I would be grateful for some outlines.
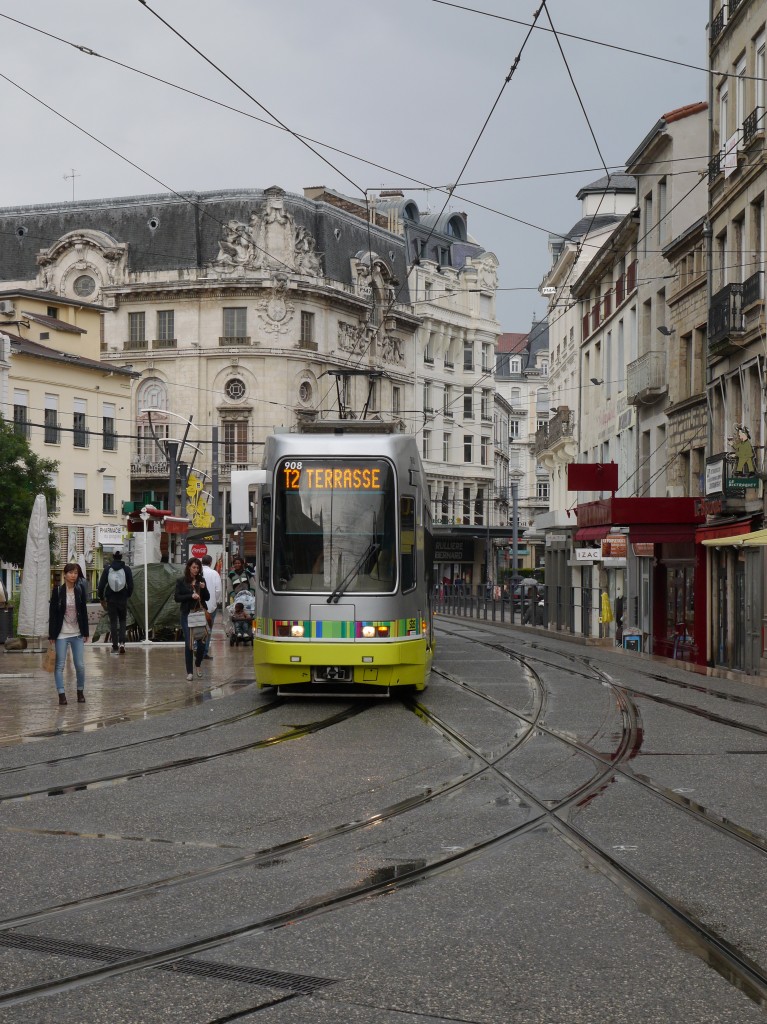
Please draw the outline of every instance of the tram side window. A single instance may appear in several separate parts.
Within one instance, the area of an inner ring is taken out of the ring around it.
[[[261,552],[260,553],[260,582],[263,587],[268,589],[271,563],[271,496],[265,495],[262,500],[261,511],[261,519],[259,531]]]
[[[415,502],[413,496],[402,496],[400,500],[400,551],[402,591],[405,592],[414,588],[416,584],[416,539]]]

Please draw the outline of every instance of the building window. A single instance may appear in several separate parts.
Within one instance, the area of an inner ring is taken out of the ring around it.
[[[490,438],[487,436],[481,436],[481,466],[489,466],[489,460]]]
[[[488,389],[483,389],[481,393],[481,418],[486,421],[492,419],[491,410],[491,391]]]
[[[132,312],[128,314],[129,322],[129,339],[131,343],[146,342],[146,314],[143,312]]]
[[[518,439],[520,435],[520,421],[512,418],[509,422],[509,437],[512,439]]]
[[[510,373],[515,374],[519,374],[521,371],[521,359],[517,357],[510,359],[509,364]]]
[[[86,474],[74,474],[73,505],[73,513],[87,514],[86,499]]]
[[[238,378],[231,378],[226,383],[224,389],[226,397],[231,401],[240,401],[246,396],[246,387],[244,382]]]
[[[462,507],[463,521],[466,525],[470,523],[471,507],[471,493],[469,487],[463,487],[463,496]]]
[[[58,395],[45,394],[44,423],[44,441],[48,444],[60,444],[60,429],[58,421]]]
[[[14,418],[14,430],[17,435],[30,439],[30,430],[28,412],[28,391],[20,389],[14,389],[14,406],[13,410]]]
[[[538,499],[545,500],[549,500],[549,482],[538,481],[536,485],[536,494]]]
[[[174,310],[161,310],[157,312],[157,340],[175,340],[175,325]]]
[[[464,388],[464,409],[463,414],[465,419],[473,419],[474,414],[473,409],[473,388]]]
[[[464,435],[464,463],[471,463],[473,459],[473,439],[472,435]]]
[[[57,319],[59,314],[58,307],[50,306],[47,309],[47,316]]]
[[[474,359],[473,342],[467,340],[464,344],[464,370],[474,370]]]
[[[475,498],[474,507],[474,521],[475,525],[482,525],[484,522],[484,489],[479,487]]]
[[[487,373],[492,372],[493,368],[492,363],[492,347],[488,344],[483,343],[482,348],[482,371]]]
[[[431,432],[425,429],[422,434],[422,458],[425,460],[429,459],[430,455],[430,448]]]
[[[223,335],[228,338],[242,338],[247,336],[247,307],[223,307]]]
[[[400,414],[401,400],[401,388],[397,386],[392,386],[392,413],[396,415]]]
[[[151,429],[148,425],[139,425],[137,429],[137,453],[139,460],[145,463],[166,463],[166,452],[156,442]],[[157,439],[161,441],[169,437],[169,425],[155,425],[154,429]]]
[[[73,428],[73,443],[75,447],[87,448],[89,444],[89,437],[87,429],[87,423],[86,404],[85,400],[79,399],[74,399]]]
[[[300,341],[302,345],[313,344],[315,339],[315,314],[311,312],[301,311],[301,330]]]
[[[238,464],[245,465],[249,462],[248,453],[248,422],[243,420],[223,421],[223,461],[227,464]]]
[[[451,437],[451,433],[444,433],[443,435],[442,462],[448,463],[450,459]]]
[[[299,399],[303,404],[307,405],[311,403],[313,395],[313,391],[311,383],[307,380],[301,382],[299,389]]]
[[[431,396],[431,383],[428,381],[424,381],[423,386],[423,411],[430,414],[433,410]]]
[[[115,515],[115,477],[110,477],[104,476],[102,484],[102,511],[104,515]]]
[[[117,434],[115,430],[115,423],[116,411],[114,403],[104,403],[102,410],[102,441],[104,450],[113,451],[117,449]]]

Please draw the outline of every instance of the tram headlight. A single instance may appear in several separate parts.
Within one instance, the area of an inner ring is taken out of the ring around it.
[[[376,630],[374,626],[370,625],[364,625],[362,628],[362,636],[365,638],[373,638],[376,634]]]
[[[301,624],[293,624],[291,627],[291,636],[296,637],[304,637],[304,626]]]

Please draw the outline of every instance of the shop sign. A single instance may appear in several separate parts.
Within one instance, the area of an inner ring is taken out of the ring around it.
[[[568,540],[568,535],[563,533],[547,533],[545,536],[545,547],[552,547],[557,544],[566,544]]]
[[[654,557],[654,544],[651,542],[634,542],[632,545],[632,550],[635,557],[646,557],[650,558]]]
[[[603,559],[625,559],[627,555],[627,538],[625,534],[611,534],[601,540],[601,554]]]
[[[474,539],[464,538],[459,539],[436,537],[435,542],[435,553],[434,558],[435,562],[474,562]]]
[[[576,548],[574,553],[575,553],[576,562],[591,563],[597,560],[601,560],[602,555],[600,550],[595,548]]]
[[[123,527],[120,525],[101,525],[96,527],[96,544],[103,546],[118,546],[123,544]]]
[[[207,544],[202,543],[191,544],[190,551],[191,556],[198,558],[203,558],[208,552]]]
[[[707,496],[711,494],[722,494],[724,491],[724,483],[725,479],[724,472],[725,462],[724,457],[711,461],[706,464],[705,473],[705,492]]]

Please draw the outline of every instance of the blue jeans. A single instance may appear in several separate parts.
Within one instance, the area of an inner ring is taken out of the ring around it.
[[[217,607],[208,613],[211,615],[211,621],[208,630],[208,635],[207,640],[205,646],[205,655],[208,655],[212,635],[212,631],[215,621],[218,609]]]
[[[77,690],[84,690],[85,680],[84,641],[83,636],[58,637],[55,642],[56,660],[54,676],[56,688],[59,693],[64,693],[64,684],[63,675],[66,662],[67,646],[71,648],[76,674],[76,682]]]

